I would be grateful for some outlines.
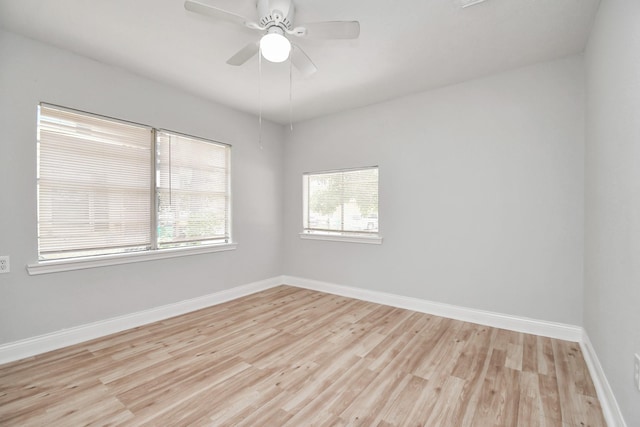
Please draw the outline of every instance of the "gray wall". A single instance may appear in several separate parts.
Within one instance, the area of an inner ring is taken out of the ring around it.
[[[0,255],[11,255],[11,273],[0,275],[0,344],[188,299],[279,275],[282,270],[282,127],[269,123],[264,124],[264,150],[260,149],[257,140],[258,118],[229,109],[115,68],[5,32],[0,32],[0,128],[4,130],[0,142],[0,181],[3,185],[0,200]],[[40,101],[56,104],[204,137],[232,144],[233,231],[238,247],[236,251],[208,254],[29,277],[24,266],[37,260],[36,219],[36,107]]]
[[[583,243],[584,82],[582,57],[570,57],[322,118],[295,125],[293,133],[287,133],[285,152],[285,274],[514,315],[582,325]],[[301,173],[367,165],[380,165],[380,227],[384,241],[382,245],[303,240],[298,235],[302,228]]]
[[[603,0],[586,53],[586,102],[582,57],[567,58],[297,124],[292,132],[270,123],[264,124],[264,151],[257,146],[257,119],[138,76],[0,30],[0,183],[0,255],[11,255],[12,273],[0,275],[0,344],[187,299],[278,275],[285,274],[504,313],[581,325],[583,321],[629,425],[640,424],[640,406],[632,382],[632,354],[640,351],[640,296],[638,258],[640,251],[640,120],[640,2]],[[29,277],[23,266],[36,260],[35,132],[37,103],[48,102],[218,140],[233,145],[234,234],[239,245],[236,251]],[[302,172],[379,164],[380,168],[380,224],[384,242],[381,246],[320,241],[300,240]]]
[[[587,84],[587,109],[585,225],[585,327],[629,426],[640,426],[640,393],[633,386],[633,353],[640,353],[640,2],[628,0],[604,0],[601,4],[588,45],[586,56]]]

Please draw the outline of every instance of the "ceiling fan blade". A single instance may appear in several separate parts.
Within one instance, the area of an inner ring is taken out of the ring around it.
[[[300,72],[304,77],[309,77],[317,71],[317,67],[315,65],[302,49],[298,45],[294,45],[291,54],[291,60],[293,64]]]
[[[189,11],[210,17],[234,23],[252,28],[252,23],[246,18],[242,16],[210,5],[196,0],[186,0],[184,4],[185,9]]]
[[[358,21],[328,21],[326,22],[308,23],[300,26],[305,29],[303,37],[322,39],[355,39],[359,37],[360,31],[360,25]]]
[[[253,42],[248,44],[227,60],[227,64],[235,66],[239,66],[242,65],[258,53],[259,49],[258,43]]]

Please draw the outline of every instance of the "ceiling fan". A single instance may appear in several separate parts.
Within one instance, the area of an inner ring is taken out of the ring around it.
[[[317,71],[317,67],[299,46],[290,42],[291,37],[325,39],[355,39],[359,37],[360,25],[358,21],[332,21],[308,23],[294,27],[295,7],[292,0],[258,0],[256,5],[258,21],[253,21],[233,12],[227,11],[198,0],[186,0],[184,5],[186,10],[218,19],[238,24],[253,30],[259,31],[263,34],[259,42],[252,42],[248,44],[227,60],[228,65],[241,66],[260,51],[265,59],[272,62],[283,62],[290,57],[293,65],[305,76],[309,76]]]

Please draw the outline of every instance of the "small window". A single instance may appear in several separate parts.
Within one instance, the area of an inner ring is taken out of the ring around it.
[[[304,173],[303,178],[303,220],[304,234],[334,235],[372,237],[377,236],[379,229],[378,206],[378,167],[368,167],[364,168],[313,173]]]
[[[38,121],[38,172],[37,183],[38,205],[38,256],[41,261],[149,251],[167,248],[230,242],[229,146],[136,124],[57,107],[40,104]]]

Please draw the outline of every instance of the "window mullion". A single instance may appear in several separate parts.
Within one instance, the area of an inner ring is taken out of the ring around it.
[[[345,197],[344,193],[345,183],[345,175],[343,172],[341,175],[340,173],[341,181],[341,186],[340,188],[341,192],[340,196],[341,224],[341,228],[340,226],[341,231],[345,231],[344,215],[345,205]]]
[[[151,131],[152,145],[150,166],[151,170],[150,191],[151,202],[150,205],[151,209],[150,216],[150,242],[151,250],[155,250],[158,248],[157,237],[158,224],[157,223],[158,202],[157,185],[157,131],[155,128]]]

